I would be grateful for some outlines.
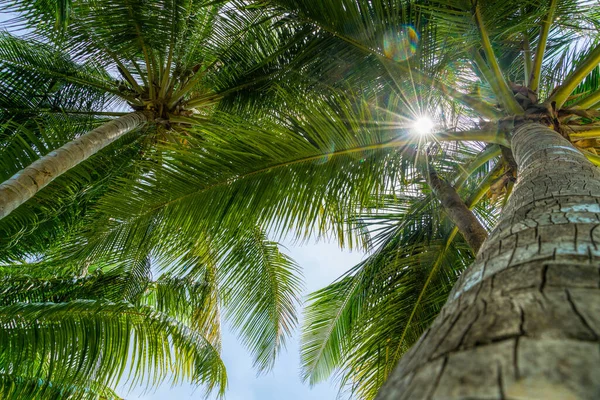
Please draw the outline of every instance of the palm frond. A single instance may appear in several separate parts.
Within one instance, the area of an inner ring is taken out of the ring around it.
[[[446,218],[443,208],[437,205],[424,181],[416,175],[396,187],[397,192],[386,195],[384,199],[374,202],[375,209],[361,217],[362,225],[372,234],[372,245],[377,247],[371,256],[345,274],[336,282],[312,294],[309,299],[302,337],[302,358],[303,378],[313,384],[322,381],[337,371],[342,390],[347,390],[359,398],[372,399],[402,355],[409,349],[439,312],[454,282],[474,258],[469,248]],[[458,176],[463,196],[468,196],[486,182],[493,162],[494,149],[484,152],[482,162],[476,147],[448,145],[439,147],[437,153],[432,149],[428,150],[429,161],[445,174]],[[489,230],[497,217],[492,204],[485,201],[476,206],[476,215]],[[468,171],[459,169],[460,165],[471,165]]]
[[[403,202],[396,207],[396,214],[388,214],[388,221],[392,221],[401,215],[402,219],[393,228],[374,255],[355,267],[339,281],[311,295],[311,302],[307,310],[302,343],[302,358],[304,378],[313,383],[321,381],[338,369],[342,385],[363,398],[373,398],[378,389],[400,357],[420,335],[440,309],[454,281],[473,257],[461,239],[447,247],[444,239],[450,233],[448,226],[440,225],[440,210],[427,206],[424,211],[422,198],[415,198],[407,204]],[[435,268],[433,279],[426,283],[431,272]],[[426,284],[427,290],[423,296],[419,294]],[[418,303],[417,314],[410,312]]]
[[[0,286],[0,304],[4,306],[19,302],[24,303],[42,303],[46,302],[57,303],[72,301],[79,299],[103,299],[114,302],[123,301],[135,302],[140,296],[139,292],[146,289],[149,279],[136,276],[136,268],[125,268],[121,266],[108,266],[108,271],[104,272],[99,268],[82,277],[63,276],[51,277],[33,277],[22,271],[27,269],[27,265],[2,266],[2,275],[6,278]],[[19,269],[19,274],[11,276],[9,269]]]
[[[45,43],[21,39],[4,32],[0,36],[0,58],[2,90],[0,97],[0,108],[31,109],[42,108],[76,110],[91,110],[95,107],[107,105],[118,100],[120,94],[110,76],[106,71],[91,63],[76,63],[69,54]]]
[[[26,400],[35,398],[53,400],[65,399],[70,400],[95,400],[99,399],[108,400],[124,400],[111,389],[102,385],[92,382],[83,387],[57,384],[53,382],[44,380],[36,376],[17,376],[13,374],[5,373],[0,373],[0,393],[3,397],[18,400]]]
[[[266,371],[272,368],[278,351],[285,346],[285,339],[291,335],[297,323],[296,313],[299,304],[302,282],[299,266],[279,249],[277,243],[269,241],[264,233],[259,230],[255,230],[248,233],[245,237],[236,239],[228,253],[219,265],[219,285],[224,308],[224,315],[238,333],[244,344],[253,353],[255,366],[260,371]]]
[[[222,394],[225,387],[226,377],[225,370],[218,352],[203,337],[173,319],[147,307],[137,307],[125,302],[115,303],[100,301],[77,300],[63,303],[16,303],[0,308],[0,316],[3,328],[0,333],[2,368],[18,376],[36,376],[62,385],[84,387],[95,381],[99,385],[113,386],[121,380],[126,370],[133,385],[141,383],[152,388],[172,372],[174,383],[186,379],[199,384],[204,384],[209,391],[214,390]]]
[[[191,329],[197,331],[217,349],[220,349],[221,336],[220,319],[220,297],[213,268],[206,268],[201,279],[195,279],[191,276],[180,278],[171,277],[164,275],[150,284],[145,295],[140,299],[141,303],[184,323]]]

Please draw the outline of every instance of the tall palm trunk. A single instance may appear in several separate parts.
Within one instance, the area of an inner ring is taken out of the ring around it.
[[[600,171],[586,160],[569,142],[544,125],[529,123],[516,128],[512,140],[512,147],[519,169],[519,180],[497,226],[481,249],[475,262],[459,279],[440,315],[401,361],[379,393],[379,399],[600,399]]]
[[[139,127],[149,119],[143,112],[134,112],[115,119],[91,131],[53,151],[28,166],[0,185],[0,219],[4,218],[15,209],[33,196],[57,177],[98,152],[111,143],[132,130]]]

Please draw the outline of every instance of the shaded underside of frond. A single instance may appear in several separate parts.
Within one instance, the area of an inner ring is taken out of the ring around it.
[[[39,399],[50,400],[59,400],[63,399],[72,400],[95,400],[99,399],[108,400],[123,400],[113,390],[107,387],[91,382],[85,386],[75,386],[56,384],[52,382],[44,380],[37,376],[30,377],[26,376],[17,376],[10,374],[0,372],[0,394],[5,398],[19,400]]]
[[[96,381],[97,385],[115,386],[128,368],[130,382],[153,387],[172,373],[175,383],[185,379],[204,385],[210,391],[223,392],[226,381],[225,370],[218,353],[203,337],[176,321],[149,308],[137,307],[125,302],[113,303],[104,301],[77,300],[63,303],[17,303],[1,307],[0,311],[3,328],[0,333],[2,368],[18,376],[35,376],[58,384],[83,388]]]

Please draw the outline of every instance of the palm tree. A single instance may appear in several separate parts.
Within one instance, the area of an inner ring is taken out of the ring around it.
[[[293,31],[268,36],[261,33],[268,28],[269,16],[260,12],[242,14],[218,7],[194,3],[166,2],[151,6],[137,2],[89,4],[85,3],[57,2],[57,9],[42,2],[31,7],[18,1],[4,1],[4,7],[18,14],[12,27],[34,29],[25,41],[3,33],[2,46],[3,86],[6,91],[2,106],[4,119],[14,123],[14,117],[56,113],[74,115],[103,116],[117,116],[92,130],[81,134],[59,147],[38,149],[29,142],[27,150],[38,153],[38,159],[28,165],[17,164],[23,169],[0,185],[0,218],[4,218],[55,179],[130,132],[141,129],[147,133],[149,128],[169,137],[165,132],[181,132],[187,125],[201,122],[210,108],[228,95],[239,96],[242,90],[249,92],[263,81],[276,78],[268,73],[279,63],[287,41],[294,42]],[[58,24],[64,22],[66,9],[71,20],[63,32],[57,32],[51,18],[58,12]],[[128,107],[130,112],[106,111],[102,108]]]
[[[345,79],[399,95],[402,106],[388,110],[414,120],[426,113],[443,122],[449,109],[438,104],[445,99],[460,108],[462,140],[485,140],[474,136],[482,132],[505,134],[512,153],[504,151],[506,164],[517,164],[520,181],[512,188],[509,175],[496,173],[494,191],[506,184],[511,196],[472,265],[461,275],[439,317],[428,327],[454,279],[469,260],[456,249],[447,255],[454,243],[448,231],[441,238],[424,235],[431,212],[422,212],[415,219],[415,198],[405,199],[397,228],[375,255],[335,284],[314,295],[304,341],[304,363],[307,380],[318,381],[342,365],[349,369],[342,380],[366,397],[373,397],[382,382],[391,377],[378,398],[473,398],[530,396],[543,399],[552,391],[559,397],[595,398],[600,388],[592,370],[598,361],[597,280],[599,256],[594,242],[600,192],[596,154],[600,95],[598,89],[598,9],[593,2],[539,1],[523,5],[505,1],[473,2],[467,1],[399,2],[275,0],[268,2],[300,26],[313,26],[319,51],[335,64],[315,55],[312,72],[331,83],[339,78],[341,68]],[[490,179],[483,179],[473,194],[490,187]],[[422,279],[408,275],[408,270],[425,275]],[[405,353],[394,373],[390,367]],[[431,241],[422,249],[424,236]],[[430,180],[428,186],[435,192],[435,183]]]
[[[241,12],[189,2],[169,1],[162,2],[68,2],[69,23],[58,33],[51,21],[55,10],[44,3],[3,2],[18,13],[15,25],[32,29],[24,38],[2,33],[0,49],[2,93],[0,97],[2,180],[0,200],[2,212],[1,266],[5,283],[2,319],[4,350],[2,358],[3,393],[14,398],[61,397],[86,398],[113,397],[112,389],[128,371],[132,384],[155,385],[171,373],[177,382],[186,379],[224,392],[225,374],[219,356],[219,309],[230,320],[253,353],[258,370],[269,369],[296,322],[296,304],[302,281],[296,265],[256,225],[236,233],[235,242],[224,236],[211,237],[211,243],[187,236],[184,254],[160,254],[152,239],[154,221],[145,227],[146,240],[106,257],[77,254],[84,249],[80,231],[98,220],[93,208],[118,179],[141,180],[154,177],[156,166],[168,173],[168,141],[182,154],[202,138],[186,132],[188,126],[218,127],[242,106],[238,100],[261,102],[264,108],[277,97],[255,89],[255,84],[268,91],[267,77],[276,82],[272,73],[295,40],[294,33],[281,29],[267,36],[262,32],[270,29],[270,19],[261,9]],[[154,259],[156,271],[166,266],[172,268],[153,282],[148,276],[145,259]],[[28,288],[22,296],[13,296],[17,288]],[[39,271],[35,259],[48,266]],[[110,284],[109,293],[99,289]]]

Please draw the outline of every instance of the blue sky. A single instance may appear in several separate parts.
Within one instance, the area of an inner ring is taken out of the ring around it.
[[[235,336],[225,327],[223,334],[223,359],[226,365],[229,380],[226,400],[305,400],[309,399],[330,400],[336,399],[338,390],[334,382],[326,382],[311,388],[300,381],[299,374],[299,332],[289,340],[286,349],[280,355],[272,372],[258,377],[252,367],[252,362],[248,352],[238,342]],[[307,244],[298,247],[286,242],[287,252],[302,266],[305,279],[305,295],[328,284],[363,258],[363,253],[340,251],[336,245],[327,243]],[[119,394],[129,400],[198,399],[203,398],[201,390],[194,391],[194,387],[187,385],[172,387],[167,382],[153,393],[145,393],[141,390],[134,390],[129,393],[120,390]]]

